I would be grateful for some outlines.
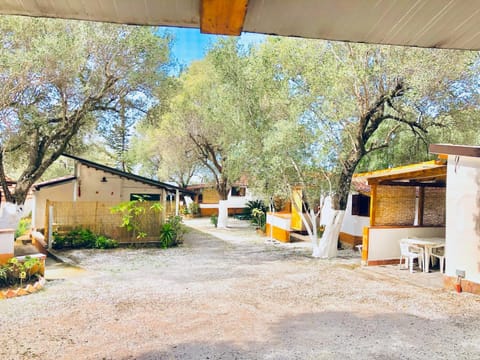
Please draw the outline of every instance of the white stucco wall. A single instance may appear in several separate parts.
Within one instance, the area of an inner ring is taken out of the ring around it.
[[[349,234],[355,236],[363,236],[363,228],[370,225],[370,219],[368,216],[364,216],[352,215],[352,194],[349,194],[345,216],[341,228],[341,232]]]
[[[46,200],[55,201],[93,201],[119,203],[125,201],[129,201],[131,193],[150,194],[161,194],[162,190],[157,187],[128,179],[79,164],[77,167],[77,180],[66,183],[42,187],[39,191],[35,191],[34,196],[35,207],[33,223],[36,229],[44,228]],[[106,182],[102,182],[102,177],[106,177]]]
[[[254,199],[254,198],[251,192],[248,188],[246,188],[245,195],[246,196],[233,196],[231,195],[232,191],[230,189],[230,191],[227,198],[227,203],[229,208],[239,208],[246,207],[246,203],[249,201]]]
[[[341,229],[340,231],[354,236],[363,236],[363,229],[365,226],[369,226],[370,217],[365,217],[354,215],[352,215],[352,194],[349,194],[346,210]],[[333,215],[333,210],[331,204],[331,199],[329,196],[325,201],[322,210],[321,215],[320,224],[327,224],[331,223],[331,219]]]
[[[35,229],[39,229],[44,228],[45,220],[46,202],[47,200],[56,201],[73,201],[74,180],[66,183],[59,184],[54,186],[50,186],[44,187],[34,192],[34,201],[35,207],[32,213],[32,225]]]
[[[446,275],[451,276],[456,276],[456,269],[464,270],[466,275],[466,279],[480,284],[480,159],[469,157],[457,157],[451,154],[448,158],[446,202]]]
[[[232,196],[231,193],[231,189],[230,191],[227,198],[227,203],[226,203],[228,208],[243,208],[247,207],[246,203],[249,201],[254,200],[255,198],[251,192],[247,187],[245,194],[245,196]],[[218,203],[211,204],[207,204],[201,203],[203,204],[199,204],[200,208],[207,209],[212,209],[210,208],[218,209]]]
[[[13,229],[0,229],[0,255],[5,254],[13,254],[14,252],[14,236],[15,230]]]
[[[436,237],[445,237],[445,228],[441,227],[410,227],[388,228],[380,228],[369,228],[368,253],[368,261],[390,260],[400,258],[400,240],[409,237],[421,237],[425,238]]]
[[[92,168],[86,166],[80,165],[78,169],[77,177],[79,178],[78,185],[81,191],[77,192],[77,201],[121,202],[130,200],[130,194],[134,193],[151,194],[161,194],[161,189],[150,185],[128,179]],[[106,182],[102,182],[102,177],[105,177]]]

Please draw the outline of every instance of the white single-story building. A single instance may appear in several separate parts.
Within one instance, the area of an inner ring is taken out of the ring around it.
[[[35,184],[33,188],[33,198],[32,227],[36,230],[46,228],[48,207],[48,202],[93,202],[115,204],[136,199],[139,195],[147,200],[161,202],[168,211],[178,214],[180,193],[190,194],[187,190],[168,184],[129,173],[74,156],[64,154],[64,156],[75,160],[74,174],[72,175]]]
[[[480,294],[480,146],[470,146],[439,144],[432,144],[429,152],[436,154],[444,154],[448,156],[446,200],[446,247],[445,251],[446,265],[444,282],[446,288],[453,288],[455,283],[459,280],[464,291]]]
[[[199,204],[200,212],[200,216],[210,216],[219,213],[219,205],[220,197],[218,192],[216,189],[214,184],[199,184],[188,186],[187,189],[195,193],[194,201]],[[248,202],[256,199],[249,189],[246,181],[241,181],[234,184],[231,188],[227,196],[226,205],[229,215],[240,214],[244,212]]]

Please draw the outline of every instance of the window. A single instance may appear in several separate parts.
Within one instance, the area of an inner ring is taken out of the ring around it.
[[[133,193],[131,194],[130,195],[130,201],[135,200],[139,200],[137,199],[142,198],[146,201],[160,201],[160,194],[143,194]]]
[[[232,187],[231,192],[231,196],[239,196],[244,197],[246,192],[246,188],[244,187]]]
[[[352,195],[352,215],[356,215],[360,216],[369,217],[370,203],[370,197],[360,194],[354,194],[356,195]]]

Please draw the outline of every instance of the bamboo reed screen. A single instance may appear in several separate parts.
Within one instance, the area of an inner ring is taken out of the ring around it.
[[[147,212],[140,217],[141,224],[140,228],[147,233],[147,237],[140,239],[135,239],[132,233],[121,227],[122,221],[122,214],[118,213],[112,214],[110,209],[117,204],[112,203],[90,202],[52,202],[53,208],[53,229],[59,231],[67,231],[77,227],[86,228],[97,234],[107,236],[116,240],[121,243],[157,241],[159,235],[162,213]],[[167,203],[167,208],[164,210],[168,213],[172,211],[172,204]],[[148,208],[152,205],[147,202],[141,205]]]
[[[379,185],[377,188],[375,210],[375,225],[413,225],[415,217],[416,187],[400,186],[393,186]]]
[[[446,210],[446,188],[440,188],[426,187],[424,197],[424,203],[423,226],[445,226]]]

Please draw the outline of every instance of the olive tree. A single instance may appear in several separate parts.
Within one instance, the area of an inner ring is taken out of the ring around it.
[[[63,152],[72,150],[82,139],[76,135],[88,130],[104,112],[118,112],[120,99],[148,97],[152,88],[159,86],[165,76],[165,65],[168,59],[168,40],[157,36],[150,28],[86,22],[16,17],[0,17],[0,64],[0,79],[0,185],[7,201],[19,205],[23,204],[31,186]],[[16,187],[12,192],[7,185],[7,175],[13,168],[17,169]]]

